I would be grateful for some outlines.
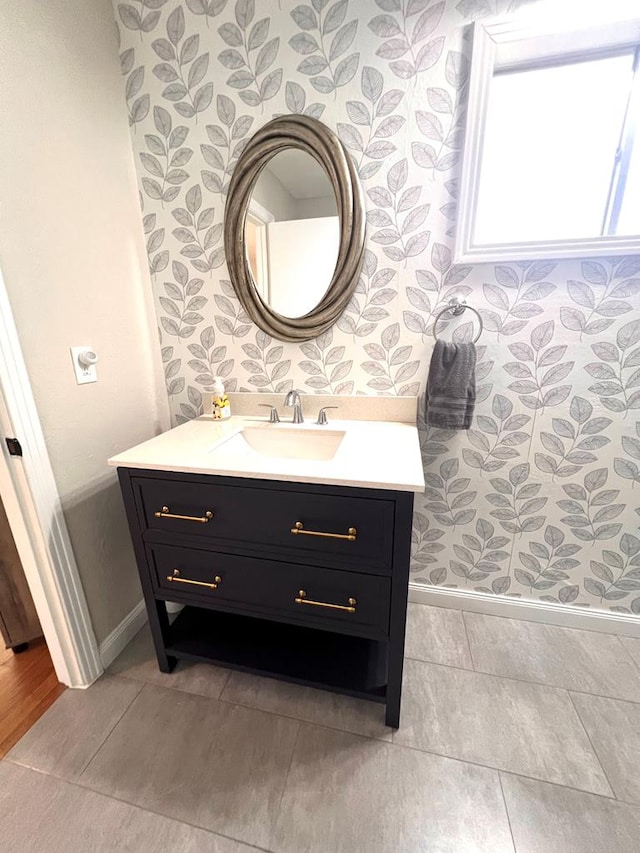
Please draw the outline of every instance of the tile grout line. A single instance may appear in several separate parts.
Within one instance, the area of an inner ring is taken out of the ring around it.
[[[121,721],[138,697],[144,688],[144,683],[140,688],[119,716],[116,721],[107,733],[96,750],[85,764],[78,775],[78,779],[83,774],[103,747]],[[129,681],[133,681],[132,679],[128,679]]]
[[[640,805],[636,802],[617,800],[613,794],[611,796],[560,782],[554,781],[499,767],[492,765],[483,764],[466,758],[457,757],[431,750],[427,750],[414,746],[395,742],[391,743],[387,741],[380,741],[380,743],[386,743],[397,748],[406,749],[423,754],[430,755],[461,763],[470,766],[478,767],[494,773],[498,773],[502,772],[543,784],[549,784],[575,791],[581,793],[593,795],[614,801],[623,802],[636,807],[640,809]]]
[[[228,685],[232,675],[233,671],[229,669],[226,674],[223,685],[220,690],[219,695],[216,697],[218,701],[226,701],[222,697]],[[174,689],[179,689],[178,687]],[[187,692],[186,690],[182,692]]]
[[[175,690],[192,695],[200,695],[204,698],[236,705],[262,713],[265,713],[286,719],[297,721],[298,725],[292,748],[288,769],[284,779],[278,810],[275,814],[274,821],[276,825],[281,813],[283,798],[286,791],[298,743],[301,736],[301,731],[304,725],[311,725],[319,728],[346,733],[346,734],[368,740],[378,740],[383,743],[390,743],[386,740],[331,727],[321,723],[312,722],[295,717],[288,717],[284,714],[249,705],[245,705],[222,698],[232,674],[230,670],[218,697],[210,696],[205,696],[177,687],[175,688],[163,685],[167,689]],[[530,780],[541,785],[551,785],[568,789],[583,794],[599,797],[626,804],[636,808],[640,807],[638,803],[618,799],[615,794],[611,796],[604,794],[573,787],[573,786],[529,776],[509,770],[492,767],[467,760],[425,750],[403,744],[397,744],[392,741],[392,745],[429,755],[433,755],[472,766],[476,766],[498,774],[504,803],[510,828],[511,824],[509,813],[503,786],[502,774]],[[413,658],[419,662],[431,665],[461,670],[496,678],[501,678],[520,683],[531,684],[554,689],[561,689],[569,694],[572,706],[577,716],[605,779],[611,791],[613,790],[603,766],[595,749],[581,717],[572,693],[577,696],[584,695],[605,699],[612,701],[635,703],[630,700],[594,694],[542,682],[531,681],[493,673],[478,672],[475,668],[470,670],[465,667],[420,660]],[[196,824],[191,824],[169,816],[118,798],[94,789],[75,781],[54,776],[36,768],[24,768],[46,775],[50,775],[54,778],[83,790],[88,790],[105,797],[128,805],[143,812],[147,812],[172,821],[224,838],[228,838],[256,850],[268,851],[271,849],[261,847],[227,836],[205,827],[201,827]],[[141,679],[133,679],[123,674],[117,674],[115,677],[141,684],[139,689],[108,733],[94,755],[89,760],[81,772],[81,776],[94,759],[140,694],[145,686],[159,687],[151,682]],[[629,655],[623,643],[618,636],[619,643],[623,648],[624,656]],[[468,634],[463,612],[463,622],[468,642]],[[18,763],[8,758],[8,763],[25,767]],[[469,650],[472,666],[474,663],[469,642]],[[633,660],[634,672],[637,667],[635,660]],[[513,843],[513,832],[511,832],[511,838]],[[392,740],[396,734],[392,733]]]
[[[274,849],[259,846],[246,841],[215,831],[203,826],[179,819],[143,806],[122,798],[111,795],[75,780],[66,779],[35,768],[25,766],[9,759],[11,764],[53,779],[64,784],[68,784],[81,790],[128,806],[141,812],[150,814],[168,821],[202,831],[213,836],[217,836],[265,853],[275,853]]]
[[[377,740],[383,743],[390,743],[395,746],[399,746],[425,754],[430,754],[450,760],[457,761],[500,773],[506,773],[524,778],[542,784],[551,784],[581,793],[585,793],[628,804],[633,807],[637,807],[638,803],[619,799],[613,794],[609,795],[574,787],[555,781],[529,776],[506,769],[497,768],[444,754],[396,743],[395,738],[395,731],[392,735],[391,741],[377,737],[354,732],[345,729],[327,725],[272,711],[252,705],[245,705],[236,701],[232,702],[222,697],[232,673],[230,672],[217,700],[230,704],[235,704],[253,710],[296,721],[300,724],[294,745],[291,759],[283,787],[283,791],[281,795],[281,803],[285,791],[301,725],[306,724],[330,731],[338,731],[368,740]],[[622,699],[618,697],[602,696],[598,694],[577,690],[543,682],[521,679],[510,676],[488,673],[449,664],[437,663],[433,661],[424,661],[419,658],[407,658],[426,664],[470,672],[496,678],[500,678],[519,683],[536,685],[557,690],[562,690],[569,693],[572,707],[578,715],[580,723],[584,731],[584,726],[571,696],[571,692],[584,695],[616,701],[628,702],[632,704],[640,704],[628,699]],[[595,750],[588,734],[585,729],[585,734],[593,752],[597,762],[610,789],[613,793],[613,788]],[[467,628],[463,613],[463,619],[472,665],[474,662],[468,637]],[[610,636],[616,636],[623,649],[625,658],[630,657],[620,638],[615,635]],[[177,688],[165,688],[187,693],[193,692]],[[143,684],[153,684],[144,680],[143,680]],[[126,675],[118,674],[126,679]],[[636,667],[635,660],[633,666]]]
[[[504,772],[537,782],[555,785],[582,793],[590,794],[612,800],[617,799],[612,795],[603,794],[559,782],[533,776],[451,755],[410,745],[373,737],[363,734],[332,727],[322,723],[318,723],[287,716],[277,712],[226,700],[225,704],[232,705],[289,721],[296,721],[299,725],[293,750],[295,750],[300,733],[303,726],[312,726],[328,732],[335,732],[360,739],[364,741],[372,741],[380,744],[407,750],[425,755],[429,755],[484,769],[493,773]],[[201,697],[213,702],[222,701],[211,697]],[[638,803],[619,801],[638,807]],[[150,686],[161,690],[164,688],[151,684]],[[564,688],[553,688],[568,693]],[[291,766],[293,759],[294,752],[292,752]]]
[[[444,759],[483,769],[493,773],[504,773],[542,784],[548,784],[568,789],[573,791],[627,804],[640,810],[640,803],[626,800],[617,800],[614,795],[603,794],[559,782],[528,775],[524,773],[497,767],[485,764],[465,758],[460,758],[436,751],[423,749],[412,745],[372,738],[367,736],[330,728],[321,724],[306,723],[330,731],[336,731],[366,740],[373,740],[386,745]]]
[[[498,771],[498,779],[499,783],[506,816],[508,824],[513,847],[514,853],[517,853],[517,848],[515,840],[511,823],[511,819],[505,793],[504,790],[502,776],[502,771]]]
[[[291,756],[290,764],[288,769],[283,788],[283,796],[290,769],[293,762],[293,758],[295,750],[301,730],[304,725],[315,727],[328,732],[336,732],[360,739],[366,741],[371,741],[402,749],[407,749],[413,752],[425,755],[429,755],[464,764],[468,766],[472,766],[481,768],[493,773],[503,772],[518,776],[536,782],[551,784],[581,793],[586,793],[621,802],[625,802],[629,805],[638,807],[638,803],[628,801],[616,800],[614,793],[608,795],[551,780],[516,772],[508,769],[494,766],[432,750],[427,750],[407,744],[397,743],[394,738],[397,730],[392,731],[392,740],[388,740],[329,726],[325,724],[302,720],[297,717],[290,717],[280,713],[253,706],[244,705],[238,702],[232,702],[228,700],[219,700],[212,697],[204,697],[199,694],[187,694],[194,695],[212,702],[224,701],[225,704],[239,707],[259,713],[265,714],[289,721],[294,721],[298,723],[298,729]],[[148,686],[161,690],[166,689],[154,684],[148,684]],[[75,782],[81,787],[86,787],[93,791],[94,789],[84,785],[78,780]],[[570,692],[564,688],[552,688],[555,690],[561,690],[566,693]],[[612,790],[605,773],[604,775],[611,791]],[[599,760],[597,760],[598,765],[600,766]],[[573,709],[573,702],[571,706]]]
[[[571,694],[571,691],[568,691],[570,701],[575,713],[589,743],[595,757],[602,771],[604,777],[612,793],[613,799],[618,800],[617,796],[600,758],[600,757],[592,741],[591,737],[581,716],[579,709],[576,705]],[[602,699],[606,697],[598,697]]]
[[[262,847],[193,823],[176,818],[98,790],[79,782],[61,778],[38,769],[24,766],[10,759],[0,759],[0,766],[3,761],[43,776],[50,776],[55,780],[95,794],[102,797],[127,805],[139,811],[167,820],[202,831],[211,835],[226,839],[264,853],[278,853],[274,848]],[[460,759],[452,758],[435,753],[426,753],[490,771],[498,776],[504,800],[504,791],[501,778],[504,774],[536,783],[567,789],[579,794],[597,797],[632,807],[640,812],[640,805],[636,802],[621,800],[570,786],[538,779],[507,770],[499,770]],[[412,747],[402,747],[422,753],[426,752]],[[510,818],[507,805],[507,817],[510,827]],[[389,742],[380,741],[390,745]],[[517,848],[513,849],[517,853]]]
[[[428,664],[486,676],[499,678],[523,684],[529,684],[549,688],[571,691],[578,694],[592,696],[596,698],[611,699],[617,701],[622,701],[640,705],[640,697],[637,701],[617,696],[613,696],[600,694],[552,683],[521,678],[516,677],[512,675],[503,675],[482,670],[472,669],[451,664],[447,664],[420,658],[405,656],[406,659]]]
[[[327,724],[287,714],[280,711],[275,711],[248,704],[238,700],[222,699],[217,700],[229,705],[234,705],[245,709],[252,710],[273,715],[302,724],[315,725],[320,728],[332,731],[337,731],[376,741],[389,743],[393,740],[379,736],[364,734],[360,732],[355,732],[349,729],[341,728]],[[384,709],[384,704],[371,702],[371,704]],[[392,735],[395,730],[391,730]]]
[[[198,692],[193,690],[187,690],[182,687],[173,685],[168,683],[160,683],[136,676],[129,675],[124,672],[106,673],[111,677],[116,677],[138,684],[151,686],[169,690],[173,692],[179,692],[194,696],[228,702],[228,700],[221,700],[219,696],[212,696],[211,694]],[[234,670],[229,670],[226,680],[227,682]],[[212,668],[217,665],[211,664]]]
[[[640,809],[640,804],[633,801],[618,799],[612,794],[611,796],[582,788],[578,788],[574,786],[529,775],[504,768],[500,768],[467,759],[454,756],[405,744],[401,744],[352,732],[329,727],[320,723],[315,723],[285,716],[272,711],[268,711],[250,706],[239,706],[241,707],[289,720],[296,720],[299,724],[293,750],[295,750],[302,725],[308,725],[330,732],[337,732],[366,741],[374,741],[392,748],[404,749],[424,755],[428,755],[469,766],[481,768],[491,773],[504,773],[531,781],[535,783],[552,785],[574,791],[580,794],[585,794],[625,804],[636,809]],[[13,759],[5,757],[2,761],[33,771],[76,786],[93,792],[105,797],[116,800],[171,820],[177,819],[138,805],[127,800],[121,799],[94,788],[84,783],[80,779],[72,780],[21,763]],[[222,835],[222,834],[196,824],[191,824],[184,821],[178,821],[213,834]],[[228,836],[223,836],[244,844],[248,843]],[[261,848],[253,845],[257,849],[272,853],[268,848]],[[201,697],[215,702],[220,700],[210,697]],[[291,766],[294,753],[292,750]],[[158,686],[151,683],[152,688]],[[240,704],[227,702],[226,704]],[[110,733],[113,733],[114,726]]]
[[[287,786],[300,736],[302,727],[302,723],[299,721],[288,765],[287,771],[285,775],[277,809],[274,819],[273,827],[274,829],[279,820],[282,809],[282,804]],[[270,840],[273,840],[273,834],[272,836]]]
[[[378,736],[365,734],[315,721],[253,705],[245,703],[236,699],[217,697],[186,690],[182,688],[160,685],[153,682],[136,679],[123,675],[117,676],[155,689],[166,690],[173,692],[180,692],[188,696],[193,696],[215,702],[222,702],[226,706],[233,706],[277,717],[304,725],[312,725],[330,731],[335,731],[383,743],[391,743],[391,739]],[[382,709],[385,705],[377,702],[373,702],[363,699],[362,701]],[[230,678],[234,671],[230,670]],[[345,698],[351,698],[345,694]]]
[[[603,631],[592,628],[573,626],[561,625],[537,619],[527,619],[523,617],[507,616],[502,614],[488,613],[477,610],[466,610],[466,608],[455,608],[450,606],[446,607],[441,605],[432,604],[428,604],[421,602],[412,602],[425,607],[436,607],[455,611],[460,610],[466,613],[487,618],[504,619],[514,622],[525,622],[529,624],[540,625],[566,631],[571,631],[586,632],[593,634],[616,637],[640,638],[640,632],[637,634],[619,634],[613,631]],[[600,613],[608,616],[611,611],[606,611],[595,609],[591,610],[588,608],[574,607],[576,613]],[[498,601],[509,601],[509,596],[491,594]],[[536,600],[528,600],[535,603]]]
[[[139,682],[141,686],[136,695],[128,705],[102,742],[99,748],[90,759],[76,779],[72,780],[24,765],[20,765],[63,782],[75,785],[77,787],[156,815],[171,820],[202,830],[213,835],[217,835],[266,853],[277,853],[273,849],[259,846],[247,841],[220,833],[207,827],[181,820],[169,815],[158,812],[127,800],[116,797],[82,782],[81,777],[111,736],[127,712],[144,689],[148,687],[159,690],[170,689],[148,682]],[[250,706],[244,706],[237,702],[225,701],[224,705],[231,708],[236,707],[250,710],[260,714],[264,714],[297,724],[288,767],[283,783],[277,814],[279,818],[281,805],[299,736],[302,723],[298,718],[287,717],[283,715]],[[191,693],[185,691],[175,690],[172,692],[182,692],[186,695],[193,696],[211,702],[222,702],[219,698]],[[132,682],[135,680],[123,676],[127,680]],[[12,764],[18,765],[18,762],[12,761]],[[122,676],[110,676],[117,678]]]
[[[404,744],[398,744],[396,740],[396,730],[391,730],[391,738],[388,739],[384,737],[357,732],[337,726],[333,726],[323,723],[276,711],[249,704],[236,700],[227,699],[223,696],[224,688],[219,697],[213,697],[208,695],[186,690],[181,687],[173,687],[165,685],[158,685],[153,682],[140,679],[134,679],[121,673],[117,675],[129,681],[134,681],[141,684],[182,693],[198,696],[202,698],[223,702],[227,705],[236,705],[247,709],[269,714],[304,724],[313,725],[331,731],[337,731],[379,742],[386,743],[391,743],[404,746]],[[515,678],[511,676],[498,675],[475,670],[470,670],[464,667],[455,666],[450,664],[437,663],[433,661],[428,661],[418,658],[408,657],[405,659],[433,666],[439,666],[448,669],[472,673],[476,675],[502,679],[520,684],[533,685],[553,690],[565,692],[571,694],[571,692],[596,698],[607,699],[614,701],[627,702],[633,705],[640,705],[640,704],[627,699],[622,699],[618,697],[603,696],[599,694],[588,693],[584,691],[575,690],[561,686],[546,683]],[[452,757],[442,753],[429,753],[450,758]],[[496,769],[489,765],[478,764],[477,766],[486,767],[490,769]],[[230,671],[228,676],[227,683],[230,679],[234,671]],[[417,750],[421,752],[431,752],[427,750]],[[576,707],[572,701],[572,707]],[[524,777],[534,779],[536,777]],[[413,746],[408,748],[415,749]],[[549,783],[552,784],[561,784],[559,783]],[[467,759],[458,759],[465,761]],[[363,699],[363,702],[368,701]]]
[[[550,785],[590,796],[598,797],[629,806],[640,812],[640,805],[637,801],[625,800],[559,782],[527,775],[521,772],[496,767],[430,750],[426,750],[405,744],[400,744],[327,727],[320,724],[299,721],[303,723],[330,732],[336,732],[368,741],[374,741],[380,744],[442,759],[481,769],[497,774],[501,773],[544,785]],[[32,767],[22,764],[13,759],[6,758],[0,760],[0,764],[4,761],[27,770],[31,770],[45,776],[50,776],[58,781],[68,783],[111,799],[131,805],[139,809],[207,831],[219,835],[223,835],[196,824],[192,824],[125,800],[91,787],[79,780],[72,780]],[[252,845],[245,841],[228,836],[224,836],[240,843]],[[253,846],[257,849],[263,850],[267,853],[274,853],[272,849]]]
[[[623,638],[618,635],[615,635],[618,641],[619,646],[622,648],[623,654],[627,660],[629,660],[638,673],[640,679],[640,663],[638,663],[634,657],[627,649],[623,641]]]
[[[465,617],[465,611],[461,611],[461,617],[465,636],[469,653],[469,658],[471,662],[471,666],[473,671],[477,671],[476,666],[473,655],[471,644],[469,639],[468,630]]]
[[[543,784],[549,784],[568,789],[580,793],[588,794],[623,803],[640,809],[640,804],[634,801],[618,800],[615,796],[599,793],[559,782],[528,775],[524,773],[494,766],[432,750],[428,750],[407,744],[402,744],[349,731],[334,728],[321,724],[284,716],[275,712],[267,711],[250,706],[244,706],[234,703],[243,708],[298,722],[299,726],[299,732],[303,725],[313,726],[327,732],[335,732],[363,740],[376,742],[382,745],[403,749],[423,755],[427,755],[486,770],[492,773],[505,773]],[[14,759],[5,757],[3,760],[13,764],[54,778],[64,782],[68,782],[114,799],[119,799],[92,787],[79,780],[71,780],[37,768],[22,764]],[[159,812],[163,817],[169,817]],[[130,802],[125,799],[121,802]]]

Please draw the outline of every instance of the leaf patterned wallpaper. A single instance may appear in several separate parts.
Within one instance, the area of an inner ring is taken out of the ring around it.
[[[199,415],[214,374],[225,376],[228,388],[285,392],[294,386],[312,393],[423,394],[431,351],[433,314],[453,294],[464,296],[482,312],[485,330],[479,343],[478,400],[474,429],[462,434],[419,427],[428,488],[416,498],[412,581],[640,615],[640,258],[463,266],[452,265],[452,240],[468,78],[468,22],[479,16],[513,11],[522,3],[493,0],[193,0],[116,0],[114,7],[121,39],[121,63],[140,187],[151,277],[155,295],[167,389],[176,423]],[[224,262],[222,227],[225,194],[234,164],[251,134],[273,116],[299,112],[319,118],[339,134],[357,164],[368,204],[368,249],[355,297],[335,327],[316,341],[300,345],[278,343],[252,325],[234,297]],[[474,325],[465,318],[444,334],[467,339]]]

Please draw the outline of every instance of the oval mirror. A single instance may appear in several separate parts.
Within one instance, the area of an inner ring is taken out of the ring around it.
[[[291,148],[275,154],[262,170],[251,194],[244,229],[244,237],[247,257],[257,292],[265,303],[274,311],[285,317],[296,318],[306,315],[320,303],[330,284],[338,256],[340,233],[339,215],[334,191],[328,176],[320,164],[308,152]]]
[[[248,143],[237,163],[230,183],[225,214],[225,251],[233,286],[245,310],[260,328],[279,340],[302,341],[313,338],[330,328],[346,307],[355,287],[364,252],[364,206],[357,174],[349,156],[338,138],[316,119],[293,115],[278,118],[265,125]]]

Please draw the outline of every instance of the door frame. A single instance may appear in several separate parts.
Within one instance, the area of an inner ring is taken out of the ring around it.
[[[258,266],[256,280],[256,288],[264,301],[268,303],[270,295],[269,261],[268,256],[267,226],[275,220],[275,216],[264,206],[252,199],[249,203],[247,215],[247,220],[257,226],[256,235],[256,262]]]
[[[16,546],[58,679],[66,686],[84,688],[94,682],[103,672],[99,651],[70,539],[58,491],[23,356],[7,290],[0,269],[0,432],[2,451],[0,455],[0,491]],[[4,437],[17,437],[22,448],[23,457],[10,455]]]

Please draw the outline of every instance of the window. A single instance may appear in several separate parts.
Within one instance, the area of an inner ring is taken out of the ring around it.
[[[640,250],[640,19],[616,24],[562,32],[529,31],[510,21],[475,25],[468,118],[456,243],[457,261],[507,260],[625,254]]]

